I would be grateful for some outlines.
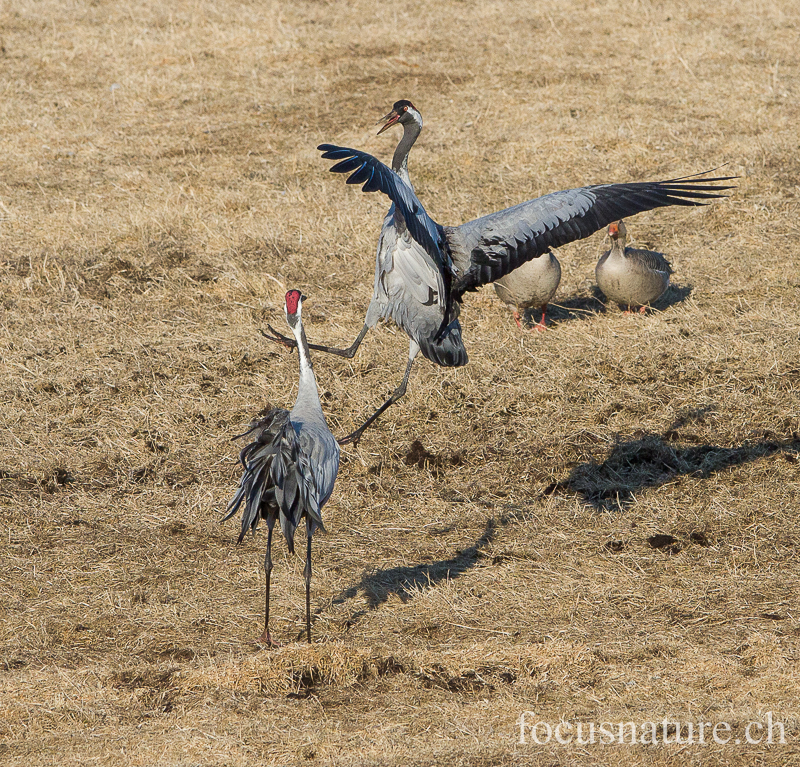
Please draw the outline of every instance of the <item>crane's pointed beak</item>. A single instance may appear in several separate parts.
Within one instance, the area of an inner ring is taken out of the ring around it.
[[[383,122],[385,123],[381,128],[376,135],[379,135],[387,129],[398,122],[400,118],[400,114],[396,110],[392,110],[389,114],[379,120],[378,123]]]

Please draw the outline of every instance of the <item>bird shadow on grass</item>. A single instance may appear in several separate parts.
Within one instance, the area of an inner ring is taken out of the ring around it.
[[[590,461],[577,465],[564,480],[550,485],[543,493],[578,495],[588,505],[599,511],[625,510],[634,503],[636,494],[644,489],[661,486],[680,476],[692,476],[705,479],[722,470],[780,453],[793,463],[800,463],[800,434],[794,433],[787,437],[775,436],[758,441],[747,442],[735,448],[705,444],[682,446],[679,430],[696,421],[702,421],[713,408],[699,408],[682,414],[663,434],[645,434],[635,439],[618,442],[604,462]],[[347,621],[348,627],[356,624],[368,611],[377,609],[393,595],[406,602],[413,597],[416,590],[460,577],[475,567],[502,528],[525,521],[530,515],[524,508],[509,507],[496,518],[489,519],[483,532],[473,544],[456,552],[453,557],[435,562],[376,570],[366,573],[358,583],[342,591],[332,602],[339,606],[363,592],[368,606],[352,614]],[[655,547],[659,546],[656,535],[650,543]],[[693,435],[685,434],[683,440],[684,444]]]
[[[670,284],[664,294],[651,304],[651,308],[659,312],[663,311],[672,306],[683,302],[690,296],[693,291],[693,285],[688,284],[684,285]],[[603,309],[594,313],[599,313],[607,311],[607,298],[596,284],[592,289],[592,297],[584,300],[589,301],[596,301]]]
[[[645,434],[638,438],[617,443],[607,458],[600,463],[593,461],[582,463],[574,467],[567,478],[548,487],[544,494],[577,494],[588,505],[599,511],[611,511],[624,510],[634,504],[636,493],[644,489],[661,486],[680,476],[690,476],[705,479],[724,469],[761,459],[782,452],[792,463],[797,463],[800,455],[800,435],[795,433],[788,437],[778,437],[745,443],[737,447],[727,447],[705,444],[687,446],[680,444],[679,429],[695,418],[701,420],[706,409],[701,409],[680,418],[663,434]]]
[[[693,291],[693,286],[689,284],[685,285],[670,284],[667,290],[659,299],[652,304],[653,308],[659,311],[662,311],[676,304],[684,302],[690,296]]]
[[[547,311],[547,320],[559,323],[589,318],[606,312],[606,308],[602,300],[596,294],[587,296],[575,296],[548,304]],[[525,317],[530,320],[529,313],[533,313],[538,321],[539,311],[526,310]]]
[[[442,581],[458,578],[474,567],[481,557],[481,553],[494,539],[498,526],[494,519],[489,519],[481,536],[471,545],[457,551],[452,558],[410,566],[402,566],[373,571],[364,575],[359,583],[346,589],[333,599],[333,604],[341,604],[363,592],[370,610],[376,609],[394,594],[404,603],[413,597],[413,592],[423,587],[436,585]],[[350,617],[349,623],[353,625],[367,610],[362,610]]]

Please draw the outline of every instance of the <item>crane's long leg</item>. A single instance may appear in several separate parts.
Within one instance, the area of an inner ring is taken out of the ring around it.
[[[307,519],[307,551],[306,562],[304,571],[306,591],[306,618],[307,640],[310,645],[311,642],[310,596],[311,570],[311,561],[312,531],[311,522]]]
[[[411,339],[409,347],[409,357],[404,376],[401,383],[384,403],[357,429],[339,441],[340,445],[351,443],[356,446],[364,431],[388,408],[395,403],[406,393],[408,381],[414,360],[419,351],[419,345]]]
[[[269,617],[270,587],[271,573],[273,566],[271,555],[271,546],[273,529],[275,524],[275,517],[269,516],[267,519],[268,535],[267,540],[267,546],[264,563],[266,579],[265,612],[265,616],[264,631],[259,641],[266,644],[271,647],[276,647],[280,645],[272,639],[268,627]]]
[[[354,357],[356,352],[370,328],[365,324],[353,344],[345,349],[342,349],[313,344],[308,344],[309,348],[315,350],[333,354],[350,359]],[[268,324],[267,326],[269,330],[273,335],[271,336],[263,331],[261,331],[265,338],[285,346],[290,349],[296,348],[297,342],[278,332]]]

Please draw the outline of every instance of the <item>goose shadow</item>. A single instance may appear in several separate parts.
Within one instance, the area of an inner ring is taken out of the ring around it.
[[[652,304],[652,308],[662,311],[674,305],[684,302],[693,292],[693,285],[689,284],[683,285],[670,283],[664,294],[656,301]]]
[[[425,586],[433,586],[445,580],[450,580],[460,577],[475,566],[481,555],[481,551],[492,542],[496,534],[498,526],[494,519],[489,519],[481,536],[471,545],[458,551],[452,558],[410,566],[402,566],[372,571],[364,575],[359,583],[344,590],[332,600],[334,605],[341,604],[363,592],[369,610],[375,610],[394,594],[405,603],[411,599],[415,590]],[[350,617],[351,624],[367,612],[363,610]]]
[[[655,301],[650,304],[651,308],[657,311],[663,311],[672,306],[683,302],[693,293],[693,285],[689,284],[683,285],[670,283],[666,291]],[[603,311],[607,311],[607,304],[614,305],[595,284],[592,288],[592,298],[603,306]]]
[[[606,307],[599,295],[594,294],[583,296],[574,296],[549,303],[547,307],[547,319],[557,323],[586,319],[607,312]],[[538,320],[539,312],[531,309],[525,311],[525,320],[530,321],[534,313]]]
[[[548,487],[544,494],[566,493],[578,495],[588,505],[599,511],[625,510],[633,504],[637,492],[647,488],[658,487],[680,476],[691,476],[705,479],[722,470],[780,453],[786,454],[788,461],[797,462],[800,451],[800,436],[796,432],[790,436],[745,443],[737,447],[726,447],[708,444],[690,445],[674,444],[679,436],[677,431],[684,423],[684,419],[680,419],[663,434],[645,434],[638,438],[617,443],[607,458],[603,462],[589,461],[575,466],[567,478]]]
[[[597,285],[593,285],[589,295],[575,296],[548,303],[546,311],[546,324],[556,324],[586,319],[607,313],[609,303],[604,295]],[[656,301],[651,304],[651,308],[657,311],[663,311],[672,306],[684,302],[693,292],[693,285],[682,285],[670,284],[664,294]],[[541,316],[541,310],[530,308],[523,311],[524,325],[528,328],[533,327],[539,320]]]

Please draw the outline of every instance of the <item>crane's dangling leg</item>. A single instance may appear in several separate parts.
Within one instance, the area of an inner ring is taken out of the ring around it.
[[[340,445],[351,443],[356,446],[364,431],[387,409],[401,398],[406,393],[408,381],[414,360],[419,352],[420,348],[416,341],[411,340],[409,346],[409,357],[402,382],[394,391],[386,402],[356,430],[339,441]]]
[[[311,637],[310,599],[311,567],[312,528],[310,520],[307,517],[307,549],[306,562],[304,571],[306,591],[306,622],[307,640],[309,644],[312,642]]]
[[[356,352],[370,328],[365,324],[356,339],[350,347],[343,349],[312,344],[308,345],[310,349],[333,354],[350,359],[354,357]],[[296,348],[297,342],[278,332],[268,324],[267,327],[273,335],[271,336],[262,330],[261,332],[264,337],[272,341],[283,345],[290,349]]]
[[[268,534],[267,541],[267,546],[264,563],[266,579],[265,616],[264,631],[259,641],[266,644],[271,647],[281,646],[272,639],[268,627],[269,617],[270,587],[271,573],[273,566],[271,555],[271,546],[273,529],[276,521],[274,516],[270,515],[267,519]]]

